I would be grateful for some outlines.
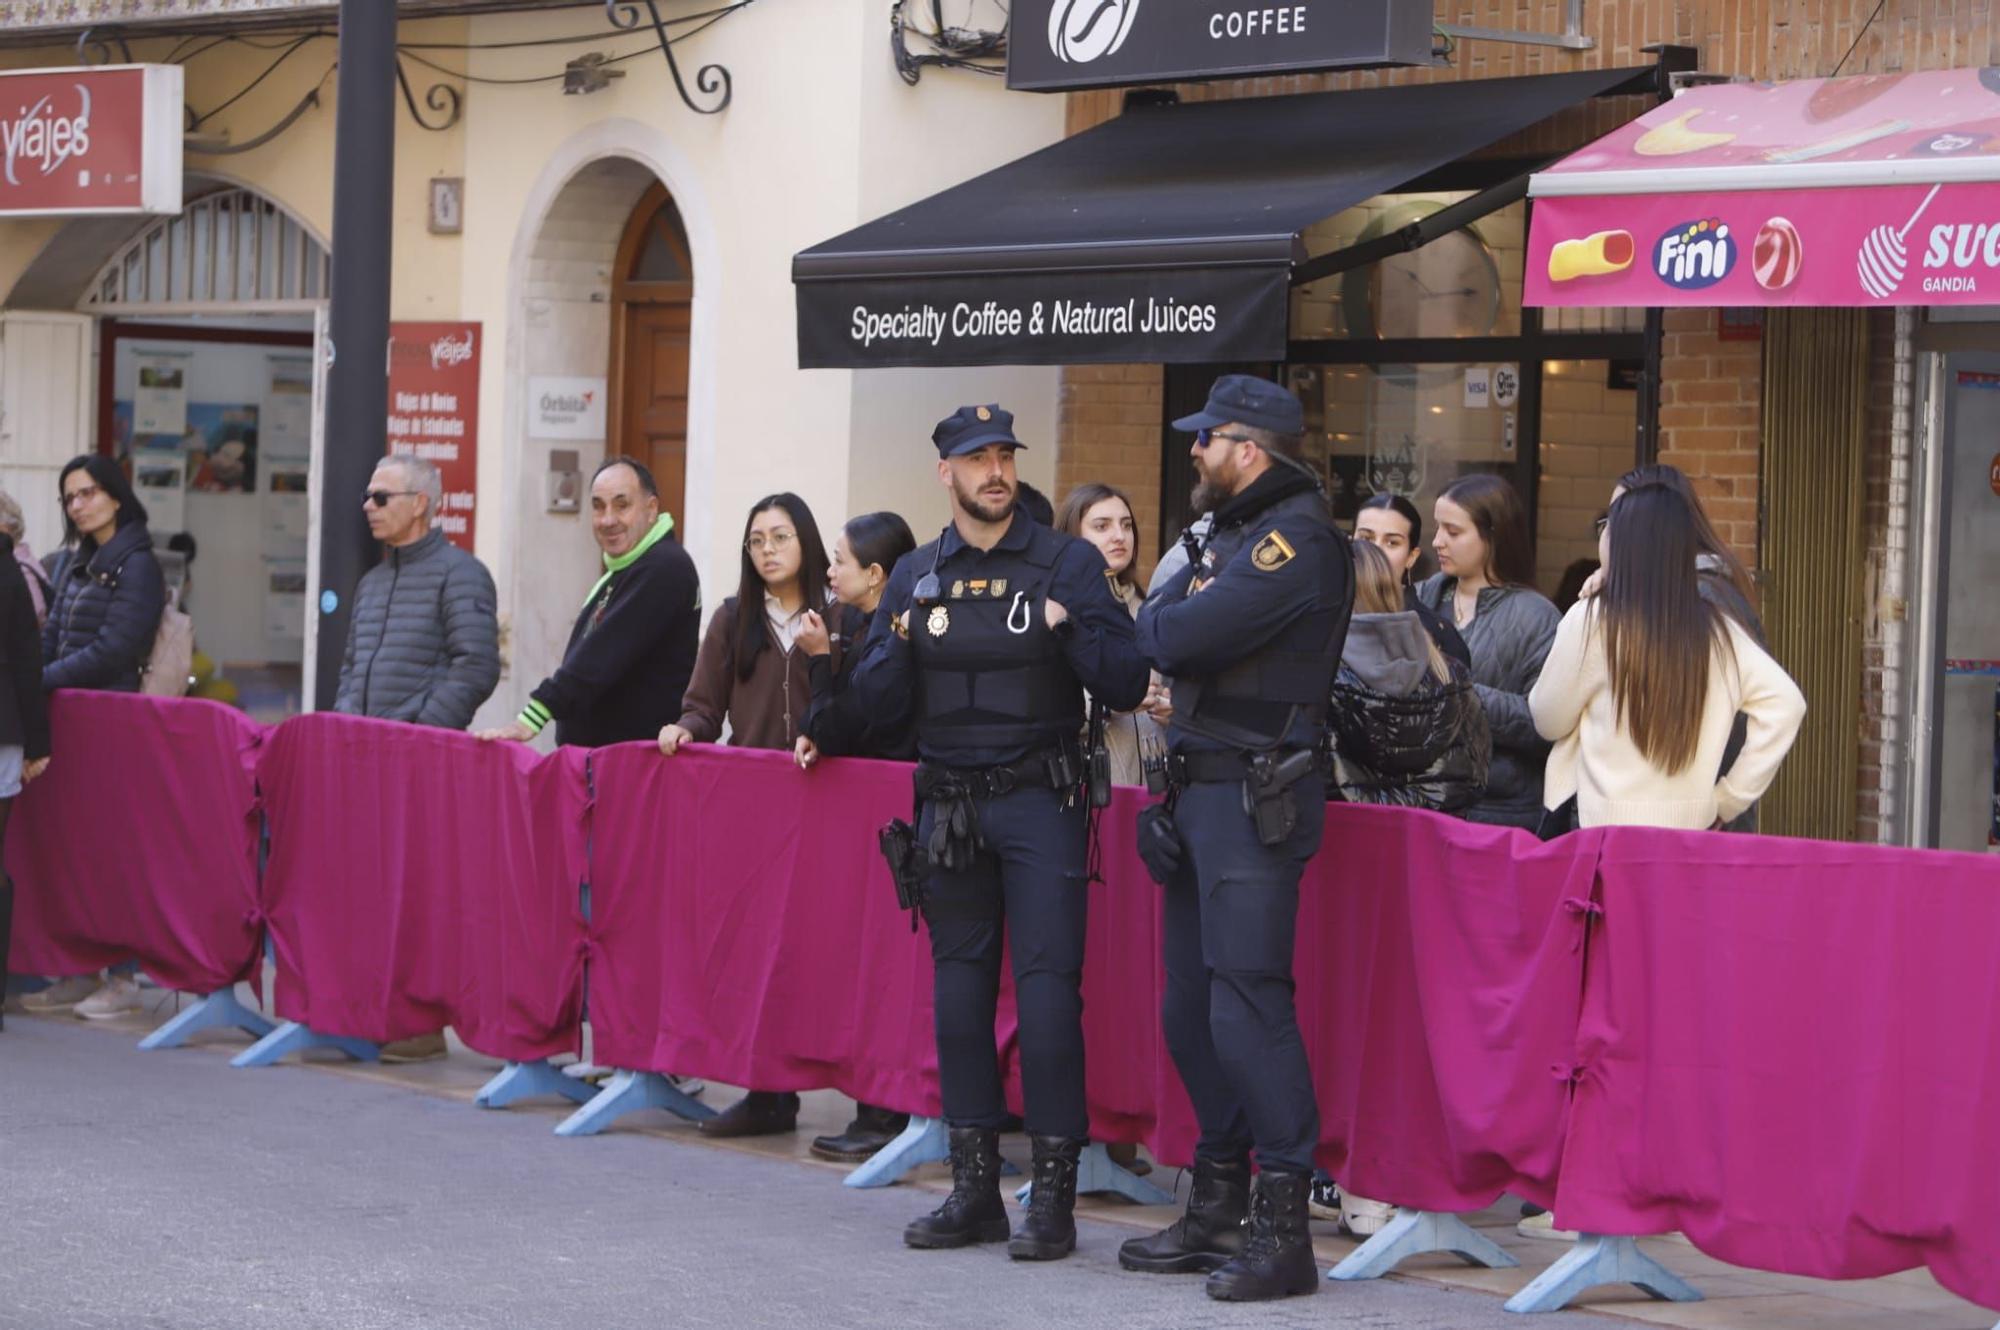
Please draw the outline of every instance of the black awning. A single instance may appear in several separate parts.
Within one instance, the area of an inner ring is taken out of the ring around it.
[[[1566,107],[1607,93],[1652,91],[1659,70],[1648,67],[1144,107],[801,252],[793,261],[801,367],[1265,360],[1282,358],[1286,343],[1289,281],[1304,228],[1531,126]]]

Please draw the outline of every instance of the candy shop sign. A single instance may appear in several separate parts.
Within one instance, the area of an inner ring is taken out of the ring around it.
[[[0,216],[127,214],[174,214],[182,207],[182,162],[183,70],[176,64],[24,70],[0,73]]]
[[[1872,306],[2000,303],[2000,183],[1976,182],[1817,189],[1727,191],[1699,194],[1553,196],[1539,199],[1528,255],[1527,300],[1538,306]]]

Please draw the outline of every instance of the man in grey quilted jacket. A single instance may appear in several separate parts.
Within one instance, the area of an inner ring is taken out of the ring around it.
[[[500,674],[495,586],[487,569],[473,556],[449,543],[437,521],[442,498],[441,476],[428,460],[389,456],[375,469],[362,503],[372,535],[387,547],[384,561],[363,575],[356,590],[335,705],[339,712],[463,730],[496,686]]]

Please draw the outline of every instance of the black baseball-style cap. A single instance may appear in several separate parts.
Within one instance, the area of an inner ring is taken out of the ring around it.
[[[1232,422],[1285,435],[1300,435],[1304,429],[1304,410],[1297,396],[1282,385],[1250,375],[1233,374],[1220,377],[1214,383],[1202,411],[1173,421],[1174,429],[1189,432],[1217,428]]]
[[[963,455],[993,444],[1001,444],[1017,449],[1024,448],[1012,431],[1013,415],[995,404],[962,407],[937,425],[933,434],[933,442],[942,458]]]

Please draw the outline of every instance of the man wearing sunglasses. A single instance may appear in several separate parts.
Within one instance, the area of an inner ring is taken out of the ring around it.
[[[1212,530],[1203,538],[1188,537],[1190,561],[1148,599],[1137,619],[1138,644],[1154,669],[1174,679],[1166,813],[1148,810],[1141,834],[1149,868],[1163,881],[1164,1035],[1201,1125],[1187,1215],[1162,1232],[1123,1244],[1121,1265],[1150,1273],[1207,1273],[1210,1297],[1250,1302],[1313,1292],[1319,1283],[1308,1228],[1308,1200],[1318,1128],[1317,1104],[1294,1009],[1292,963],[1300,877],[1322,836],[1325,794],[1318,750],[1354,595],[1348,539],[1334,527],[1317,476],[1301,458],[1304,423],[1300,400],[1276,382],[1232,374],[1215,382],[1203,411],[1173,423],[1194,435],[1195,511],[1213,511]],[[1254,1147],[1258,1172],[1253,1195],[1249,1163]]]
[[[362,577],[355,591],[335,709],[344,713],[464,730],[499,678],[497,598],[491,574],[475,557],[449,543],[437,522],[442,496],[441,478],[434,465],[420,459],[390,456],[377,467],[361,500],[371,534],[385,546],[385,559]]]

